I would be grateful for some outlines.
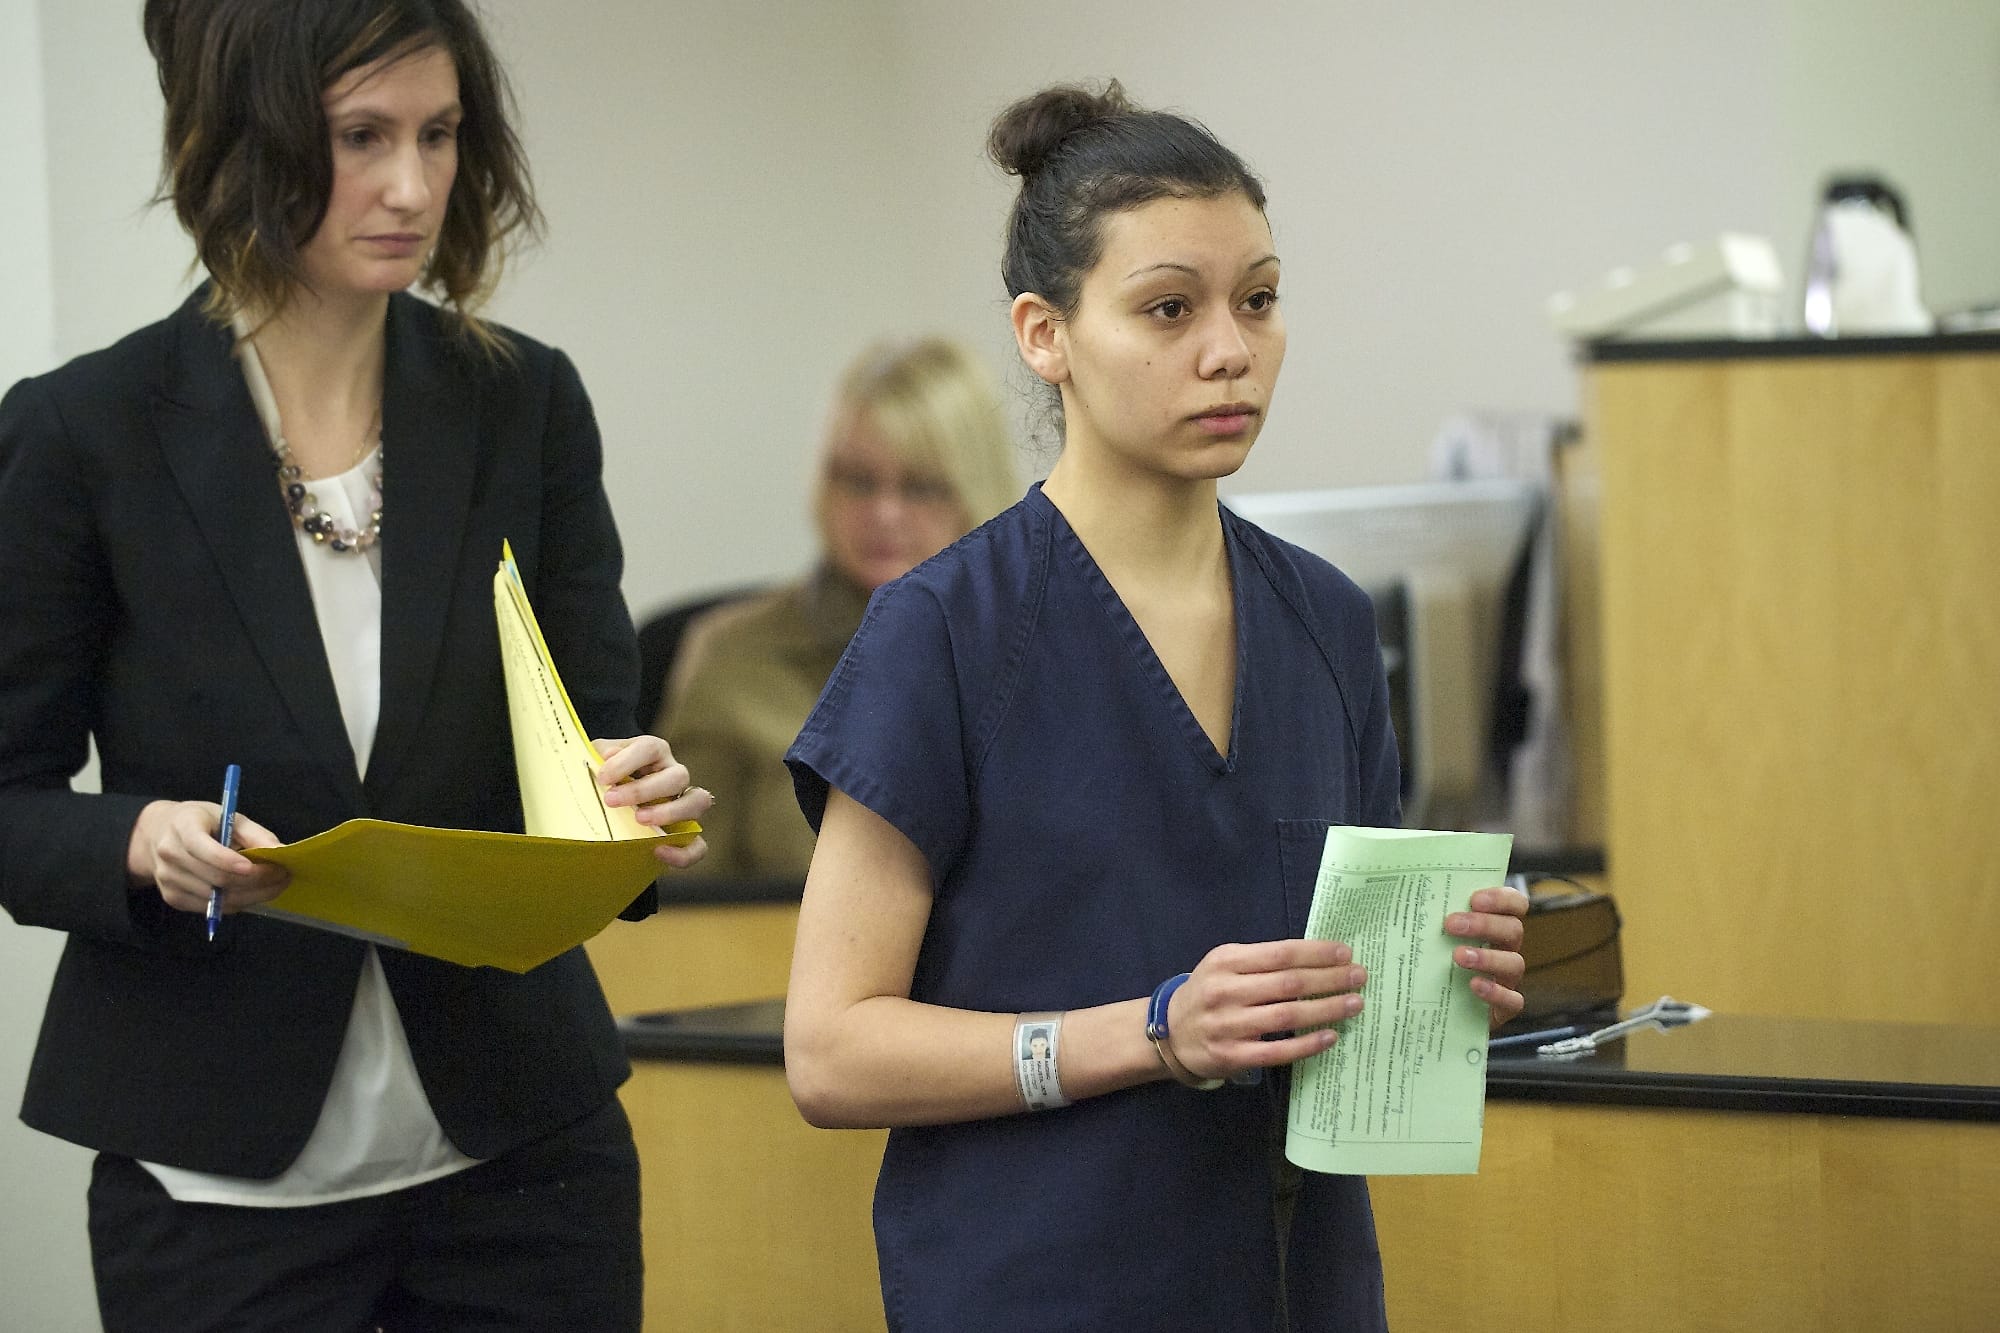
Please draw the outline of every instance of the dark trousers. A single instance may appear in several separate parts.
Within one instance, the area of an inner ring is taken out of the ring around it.
[[[89,1228],[100,1309],[107,1332],[176,1330],[475,1330],[502,1329],[639,1330],[643,1316],[638,1159],[623,1109],[615,1098],[598,1112],[520,1149],[432,1182],[372,1198],[292,1209],[175,1202],[145,1169],[126,1157],[98,1156],[89,1190]]]

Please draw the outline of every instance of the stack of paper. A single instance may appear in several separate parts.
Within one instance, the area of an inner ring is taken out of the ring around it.
[[[603,758],[585,735],[536,622],[510,549],[504,546],[493,592],[526,834],[439,829],[368,819],[354,820],[292,845],[245,851],[251,859],[288,867],[292,881],[276,901],[253,910],[470,966],[488,965],[524,973],[593,937],[642,891],[660,868],[653,850],[661,838],[682,846],[699,834],[699,825],[688,821],[657,831],[638,822],[629,806],[605,806],[595,779]]]
[[[1340,1036],[1331,1049],[1294,1065],[1286,1149],[1289,1160],[1305,1169],[1338,1174],[1425,1174],[1477,1172],[1481,1142],[1490,1011],[1469,989],[1470,974],[1451,959],[1460,941],[1443,933],[1446,914],[1467,911],[1473,891],[1502,883],[1511,846],[1511,835],[1336,827],[1328,832],[1306,932],[1307,938],[1343,940],[1367,971],[1363,1012],[1336,1025]]]

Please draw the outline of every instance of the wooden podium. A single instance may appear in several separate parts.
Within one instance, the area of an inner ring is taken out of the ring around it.
[[[1988,840],[2000,826],[2000,335],[1938,338],[1723,344],[1600,345],[1590,353],[1586,411],[1601,491],[1601,634],[1608,868],[1623,914],[1628,1000],[1669,994],[1733,1013],[2000,1025],[2000,988],[1987,983],[2000,947],[2000,861]]]

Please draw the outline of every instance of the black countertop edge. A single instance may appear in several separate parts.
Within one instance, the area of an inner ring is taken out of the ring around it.
[[[619,1025],[625,1052],[630,1059],[672,1062],[740,1064],[783,1067],[782,1036],[775,1034],[743,1034],[719,1032],[662,1032],[621,1018]]]
[[[772,999],[683,1010],[669,1010],[619,1016],[617,1024],[626,1055],[631,1059],[697,1062],[706,1061],[780,1066],[783,1062],[782,1030],[783,1000]]]
[[[803,881],[789,877],[762,877],[746,878],[698,876],[667,872],[656,879],[660,911],[672,908],[745,904],[797,904],[802,897]],[[1602,846],[1578,844],[1515,848],[1509,869],[1523,873],[1547,875],[1594,875],[1606,873],[1606,853]]]
[[[1554,876],[1569,875],[1602,875],[1607,873],[1606,850],[1601,846],[1579,845],[1515,846],[1509,858],[1508,870],[1514,873]]]
[[[1549,1061],[1526,1056],[1502,1056],[1488,1064],[1487,1093],[1491,1099],[1605,1106],[1644,1106],[1688,1110],[1839,1115],[2000,1122],[2000,1087],[1693,1073],[1668,1070],[1631,1070],[1595,1062]],[[631,1060],[782,1067],[781,1002],[774,1000],[688,1011],[633,1015],[618,1020],[624,1049]]]
[[[1639,340],[1606,339],[1579,344],[1577,354],[1581,361],[1591,364],[1720,360],[1792,359],[1821,357],[1933,355],[2000,352],[2000,330],[1931,335],[1758,338],[1731,339]]]
[[[2000,1120],[2000,1095],[1993,1089],[1785,1081],[1782,1087],[1750,1079],[1694,1076],[1574,1079],[1549,1076],[1542,1064],[1513,1069],[1498,1061],[1488,1070],[1487,1095],[1493,1100],[1608,1106],[1644,1106],[1685,1110],[1838,1115],[1980,1121]],[[774,1035],[746,1035],[715,1032],[661,1032],[627,1023],[622,1024],[626,1054],[635,1060],[782,1067],[782,1039]]]
[[[754,904],[796,904],[801,900],[803,885],[801,880],[787,877],[749,878],[690,876],[669,872],[656,879],[660,911],[667,911],[679,907]]]
[[[1659,1107],[1683,1110],[1842,1115],[1874,1117],[1987,1121],[2000,1120],[2000,1090],[1923,1085],[1856,1084],[1794,1080],[1771,1081],[1715,1076],[1668,1075],[1584,1080],[1553,1078],[1533,1072],[1538,1066],[1516,1070],[1496,1061],[1487,1070],[1488,1099],[1548,1103]]]

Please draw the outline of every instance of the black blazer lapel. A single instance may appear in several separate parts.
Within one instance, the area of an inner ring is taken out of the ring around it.
[[[203,539],[215,558],[220,582],[277,691],[314,754],[327,757],[321,767],[346,804],[360,808],[364,798],[289,517],[281,499],[269,446],[231,347],[231,334],[200,313],[200,290],[174,315],[174,336],[153,417],[166,463]]]
[[[383,406],[382,669],[381,712],[365,785],[372,794],[385,792],[406,758],[431,700],[451,602],[463,573],[461,549],[480,459],[480,405],[473,377],[453,374],[453,360],[469,354],[446,343],[452,336],[415,297],[396,296],[390,303]],[[468,582],[463,595],[486,597],[485,585]]]

